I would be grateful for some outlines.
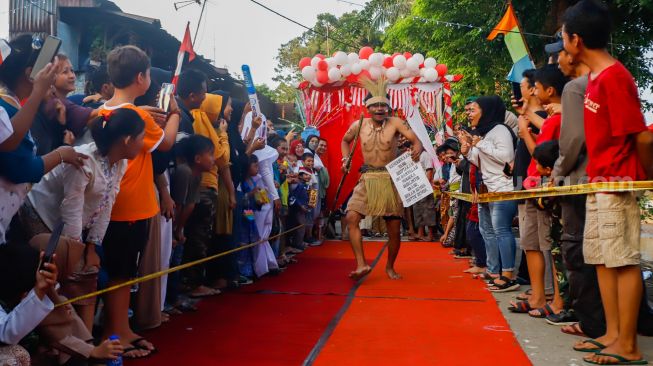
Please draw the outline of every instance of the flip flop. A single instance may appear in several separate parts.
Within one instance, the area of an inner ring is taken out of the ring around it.
[[[508,308],[508,310],[514,313],[527,313],[533,309],[528,302],[529,301],[519,301],[519,302],[512,304]]]
[[[620,355],[614,354],[602,353],[598,352],[596,355],[604,356],[613,358],[617,360],[616,362],[600,363],[592,360],[588,360],[584,359],[584,361],[591,364],[604,365],[647,365],[649,362],[643,359],[635,360],[629,360],[624,357]]]
[[[155,353],[158,351],[155,346],[151,349],[146,346],[148,345],[143,344],[143,340],[149,343],[152,343],[143,338],[142,336],[131,341],[130,344],[134,347],[141,350],[149,351],[150,353],[149,352],[150,355]]]
[[[578,352],[593,353],[601,352],[600,351],[606,348],[606,346],[599,342],[593,339],[586,339],[582,341],[582,345],[588,343],[596,346],[598,348],[580,348],[576,346],[573,347],[573,351],[574,350]]]
[[[143,350],[142,348],[134,347],[130,347],[123,349],[122,357],[126,359],[139,359],[148,357],[152,355],[152,351],[146,350],[144,351],[149,351],[149,353],[145,355],[139,356],[131,356],[127,353],[132,352],[138,350]]]
[[[533,317],[534,318],[545,318],[549,315],[554,314],[556,313],[554,311],[548,303],[544,307],[540,308],[534,309],[538,314],[539,315],[532,315],[529,311],[529,316]]]

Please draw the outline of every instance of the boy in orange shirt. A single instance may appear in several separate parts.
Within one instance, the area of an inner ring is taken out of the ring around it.
[[[126,108],[135,110],[145,122],[145,132],[143,149],[139,155],[129,161],[127,170],[121,182],[119,192],[112,210],[111,219],[103,243],[104,257],[103,266],[109,276],[109,286],[124,282],[136,276],[139,259],[149,236],[149,220],[158,214],[160,210],[157,202],[154,184],[153,166],[151,153],[156,150],[167,151],[174,145],[180,119],[179,109],[175,98],[171,98],[168,117],[163,130],[149,113],[133,104],[135,99],[145,93],[150,85],[150,59],[144,52],[135,46],[122,46],[111,51],[107,57],[108,73],[115,90],[114,96],[99,109],[100,116],[109,116],[115,109]],[[126,286],[106,294],[106,313],[103,331],[103,338],[116,334],[125,348],[123,358],[138,358],[150,355],[155,349],[152,344],[133,332],[129,325],[128,314],[130,295],[130,287]]]

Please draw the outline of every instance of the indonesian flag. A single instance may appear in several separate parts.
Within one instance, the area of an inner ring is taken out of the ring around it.
[[[11,48],[8,43],[4,40],[0,38],[0,65],[2,64],[11,53]]]
[[[178,53],[177,64],[176,68],[172,82],[176,87],[178,80],[179,75],[180,75],[185,55],[185,53],[189,53],[189,62],[194,60],[196,55],[193,49],[193,46],[191,41],[191,37],[189,25],[190,21],[187,25],[183,40],[181,43],[180,48]]]

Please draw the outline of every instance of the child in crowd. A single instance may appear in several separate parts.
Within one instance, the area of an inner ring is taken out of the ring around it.
[[[631,74],[621,63],[608,53],[607,48],[611,38],[612,18],[608,6],[593,0],[583,0],[565,11],[562,23],[564,48],[575,60],[588,66],[590,70],[585,97],[584,119],[588,162],[587,172],[590,181],[639,180],[651,179],[653,165],[653,138],[645,123],[636,85]],[[624,364],[631,361],[645,363],[637,343],[637,321],[643,286],[640,265],[640,212],[635,192],[590,194],[587,198],[587,214],[583,248],[585,262],[596,266],[607,328],[606,335],[574,345],[577,351],[592,352],[583,360],[595,364]]]
[[[246,178],[241,184],[240,189],[243,195],[243,214],[244,218],[241,222],[241,226],[239,242],[244,245],[258,241],[260,238],[255,220],[255,211],[260,211],[261,207],[265,204],[263,197],[267,197],[264,189],[262,189],[260,184],[257,184],[256,179],[259,173],[259,161],[255,154],[249,157],[249,166]],[[240,274],[250,280],[254,278],[254,252],[253,247],[239,252],[239,266]]]
[[[307,218],[311,211],[309,193],[311,189],[310,183],[313,178],[313,175],[306,166],[299,169],[298,176],[299,180],[292,191],[289,200],[290,209],[289,220],[291,222],[290,227],[294,227],[298,225],[305,225],[307,222]],[[291,245],[296,248],[305,249],[305,246],[303,242],[306,226],[304,226],[295,231]]]
[[[305,168],[306,171],[311,174],[311,179],[309,183],[310,187],[308,192],[309,198],[309,204],[310,210],[306,214],[304,243],[310,246],[319,246],[321,243],[316,240],[312,237],[312,232],[314,220],[319,213],[318,200],[318,188],[319,183],[317,174],[315,168],[315,158],[313,153],[309,152],[305,152],[302,156],[300,165]]]
[[[526,255],[532,292],[523,300],[511,303],[510,311],[521,313],[528,313],[531,317],[543,318],[549,315],[558,313],[565,307],[560,295],[551,254],[552,239],[550,235],[551,217],[549,213],[542,210],[538,210],[533,200],[527,200],[524,204],[519,205],[520,231],[520,244]],[[562,73],[556,65],[547,65],[535,72],[535,94],[541,104],[559,103],[564,87],[568,80]],[[520,127],[519,133],[531,155],[537,146],[545,141],[558,140],[560,136],[561,113],[555,113],[543,121],[539,135],[535,136],[528,130],[529,120],[523,116],[519,119]],[[538,171],[536,159],[532,159],[527,171],[527,177],[522,186],[526,189],[532,189],[542,185],[542,178]],[[553,285],[554,292],[552,301],[548,304],[545,294],[545,273],[551,273],[550,280]],[[545,256],[550,260],[545,262]],[[547,263],[550,268],[546,269]]]
[[[210,172],[214,165],[214,146],[209,138],[199,135],[192,135],[181,140],[175,148],[177,152],[177,163],[171,174],[171,194],[175,204],[175,214],[173,220],[173,250],[170,262],[171,268],[182,264],[184,246],[186,240],[184,229],[199,199],[200,181],[202,173]],[[169,275],[168,284],[167,301],[169,305],[165,311],[170,314],[178,314],[184,310],[190,310],[192,305],[182,302],[179,295],[180,287],[180,272],[174,272]]]
[[[20,222],[28,240],[39,234],[50,233],[59,221],[65,222],[63,233],[69,252],[79,254],[78,258],[69,253],[68,261],[75,263],[71,276],[61,279],[62,286],[61,293],[68,297],[76,297],[97,290],[97,281],[100,260],[95,248],[101,245],[109,223],[112,208],[122,179],[127,168],[127,160],[135,157],[142,148],[144,135],[144,122],[135,111],[128,109],[120,109],[108,116],[96,118],[89,127],[95,142],[77,147],[75,150],[88,156],[80,170],[72,165],[61,165],[51,171],[37,184],[33,186],[19,213]],[[75,307],[90,332],[92,328],[95,306],[95,297],[75,303]]]
[[[155,150],[169,151],[175,142],[179,121],[179,111],[175,99],[171,98],[168,118],[164,129],[160,128],[151,115],[133,104],[136,98],[145,94],[150,86],[150,59],[144,52],[135,46],[122,46],[111,51],[107,57],[108,72],[115,89],[113,97],[102,106],[99,112],[101,116],[107,117],[120,108],[132,109],[137,112],[145,123],[145,134],[143,147],[136,157],[130,160],[111,214],[111,219],[103,243],[104,255],[102,267],[108,272],[110,285],[121,283],[136,276],[140,257],[149,238],[149,220],[160,213],[154,186],[154,171],[151,153]],[[156,350],[154,346],[131,330],[128,317],[130,288],[126,286],[106,294],[105,319],[102,336],[117,335],[125,349],[124,357],[129,358],[146,357]]]

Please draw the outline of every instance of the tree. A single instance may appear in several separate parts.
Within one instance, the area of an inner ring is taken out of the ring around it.
[[[400,19],[386,30],[383,47],[389,53],[399,50],[425,53],[448,65],[452,73],[464,74],[464,79],[453,88],[457,94],[453,100],[458,102],[471,95],[500,93],[506,100],[510,90],[505,77],[513,65],[503,40],[487,41],[486,37],[505,12],[505,7],[498,6],[496,0],[414,0],[410,15]],[[610,51],[628,67],[642,88],[649,88],[653,81],[653,74],[650,68],[650,61],[644,56],[653,49],[653,2],[646,0],[608,0],[614,19],[615,29]],[[564,10],[578,1],[576,0],[555,0],[549,1],[526,0],[513,3],[524,32],[536,34],[553,35],[560,25]],[[543,65],[547,58],[542,47],[552,39],[543,36],[524,34],[537,66]],[[462,25],[448,25],[442,22],[457,23]]]
[[[319,53],[329,56],[336,51],[341,50],[347,52],[357,52],[362,46],[367,45],[378,48],[381,44],[381,34],[379,30],[373,27],[371,20],[372,16],[371,10],[366,10],[346,13],[339,18],[331,14],[320,14],[313,29],[319,33],[308,31],[284,44],[280,48],[277,58],[278,64],[275,69],[276,75],[273,80],[290,86],[295,82],[299,81],[301,76],[297,66],[302,57],[311,57]],[[329,38],[325,37],[328,32]]]
[[[395,23],[400,18],[409,14],[411,10],[414,0],[373,0],[366,4],[367,9],[373,13],[372,24],[375,29],[382,29]]]

